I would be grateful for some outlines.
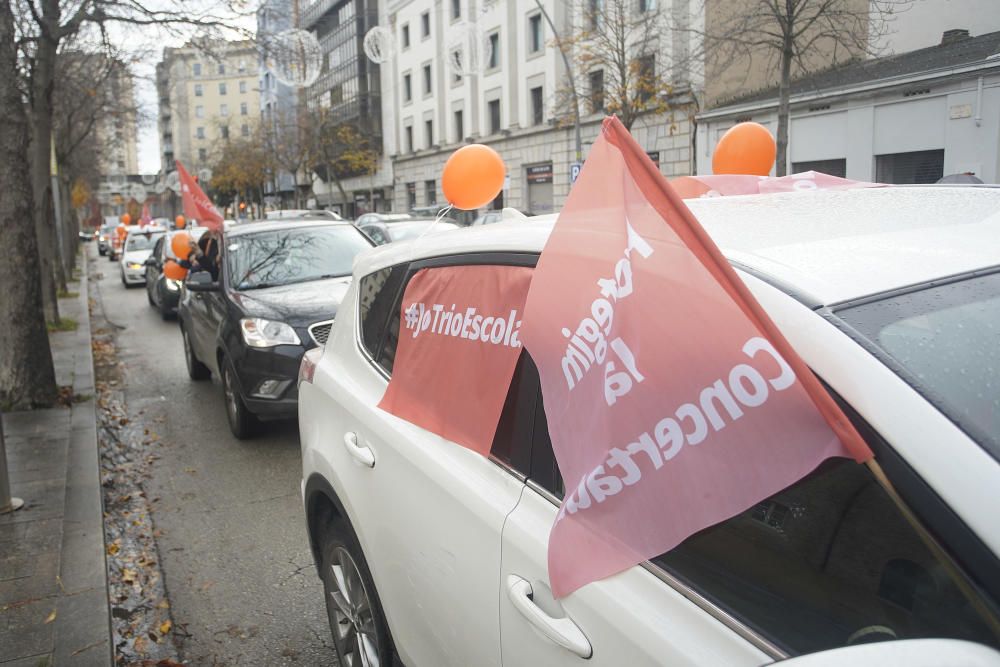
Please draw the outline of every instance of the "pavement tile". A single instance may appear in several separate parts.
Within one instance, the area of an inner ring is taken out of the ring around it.
[[[8,661],[0,661],[0,667],[48,667],[53,664],[51,654],[41,654],[20,658]]]
[[[12,607],[0,613],[0,659],[11,659],[27,657],[51,652],[53,647],[53,623],[44,623],[51,613],[56,610],[56,598],[50,598],[30,602]]]

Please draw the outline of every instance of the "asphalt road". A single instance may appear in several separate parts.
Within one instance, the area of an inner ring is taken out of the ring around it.
[[[117,264],[99,256],[96,266],[102,277],[98,282],[107,319],[124,327],[117,335],[119,357],[126,369],[126,396],[133,425],[138,421],[161,439],[147,488],[167,590],[182,658],[195,665],[336,665],[321,588],[309,551],[299,493],[301,463],[297,427],[294,422],[272,422],[252,441],[237,441],[228,430],[219,379],[201,383],[189,380],[184,363],[181,338],[176,321],[164,321],[148,303],[144,287],[124,288]]]

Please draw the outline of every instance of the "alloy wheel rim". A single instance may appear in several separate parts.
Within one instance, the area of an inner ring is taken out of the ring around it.
[[[351,554],[343,547],[336,547],[332,555],[330,567],[330,589],[328,593],[331,598],[335,623],[335,637],[340,655],[347,666],[376,667],[380,665],[377,637],[372,604],[357,566]]]
[[[235,391],[232,385],[232,378],[230,369],[226,368],[224,375],[225,379],[224,386],[224,390],[228,414],[232,422],[235,423],[237,415],[237,408]]]
[[[182,335],[184,347],[185,355],[185,359],[189,374],[193,368],[192,352],[189,340],[188,335],[184,329],[182,329]]]

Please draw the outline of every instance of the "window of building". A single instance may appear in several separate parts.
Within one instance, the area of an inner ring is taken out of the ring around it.
[[[202,126],[200,126],[196,128],[196,138],[201,139],[205,139],[205,128]]]
[[[652,98],[656,92],[655,56],[651,53],[637,58],[637,75],[636,79],[637,95],[640,102],[646,102]]]
[[[226,73],[226,66],[224,62],[220,62],[219,64],[218,62],[218,68],[217,70],[219,75],[225,75]]]
[[[462,110],[456,110],[453,115],[454,119],[455,137],[455,142],[462,142],[464,139],[464,119]]]
[[[198,150],[199,162],[203,162],[207,160],[207,150],[204,148],[199,148]]]
[[[248,106],[246,102],[241,102],[240,105],[240,115],[244,116],[248,115]]]
[[[403,75],[403,98],[404,102],[408,102],[412,100],[412,84],[411,75],[408,73]]]
[[[876,181],[881,183],[898,184],[931,184],[943,177],[944,155],[944,149],[880,155],[876,156]]]
[[[202,73],[202,67],[201,63],[193,63],[192,69],[194,77],[200,77]]]
[[[413,127],[408,125],[404,129],[404,146],[407,153],[410,153],[414,152],[413,131]]]
[[[429,119],[425,121],[425,137],[426,147],[430,148],[434,145],[433,126],[433,120]]]
[[[404,24],[401,29],[401,37],[402,49],[407,49],[410,45],[410,32],[408,24]]]
[[[271,81],[270,73],[265,73],[264,78],[264,87],[263,85],[264,90],[268,90],[270,89]]]
[[[228,105],[226,104],[221,104],[220,107],[220,115],[225,117],[229,115]]]
[[[500,133],[501,125],[500,99],[490,100],[487,104],[488,110],[489,130],[491,134]]]
[[[543,38],[542,17],[540,13],[532,14],[528,19],[528,47],[529,53],[535,53],[541,51],[543,44]]]
[[[199,105],[195,107],[195,117],[198,118],[204,118],[204,107],[200,105]]]
[[[244,137],[249,137],[250,133],[250,128],[248,124],[243,124],[241,127],[241,135]]]
[[[530,89],[530,93],[532,120],[532,125],[541,125],[544,121],[544,107],[543,88],[541,86]]]
[[[657,3],[656,0],[638,0],[638,10],[640,13],[655,12]]]
[[[462,65],[462,50],[454,50],[449,57],[452,64],[453,64],[451,77],[452,84],[459,84],[462,80],[462,76],[460,73]]]
[[[247,65],[245,60],[240,60],[238,64],[238,71],[241,73],[245,73],[247,69]]]
[[[431,94],[433,89],[432,84],[432,75],[431,64],[423,65],[423,91],[425,96]]]
[[[793,163],[793,169],[792,173],[798,173],[808,171],[814,171],[842,178],[846,178],[846,159],[829,159],[827,160],[806,161]]]
[[[407,205],[409,209],[414,209],[417,205],[417,190],[415,182],[410,182],[406,184],[407,196]]]
[[[451,20],[458,20],[461,16],[461,0],[451,0]]]
[[[202,97],[203,95],[203,88],[202,84],[195,84],[194,88],[195,96],[198,97]]]
[[[497,69],[500,65],[500,49],[499,32],[493,32],[488,36],[489,52],[489,56],[487,64],[487,69]]]
[[[227,84],[224,82],[220,82],[218,85],[219,95],[226,95],[227,93]]]
[[[424,39],[429,38],[431,29],[430,16],[429,12],[422,13],[420,18],[421,22],[421,37]]]
[[[591,29],[595,29],[599,28],[603,20],[604,6],[604,0],[588,0],[587,10],[588,20]]]
[[[244,95],[247,91],[247,82],[245,81],[240,81],[239,84],[239,92]]]
[[[220,131],[220,137],[223,139],[228,139],[229,137],[229,130],[228,126],[223,125],[219,127]]]
[[[604,74],[603,70],[597,70],[588,74],[589,84],[590,113],[602,113],[604,109]]]
[[[436,180],[427,180],[425,183],[425,203],[428,205],[432,205],[437,203],[437,199]]]

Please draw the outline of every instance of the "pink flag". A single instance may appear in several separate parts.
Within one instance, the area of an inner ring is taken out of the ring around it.
[[[606,121],[537,264],[527,301],[521,336],[539,371],[549,431],[566,492],[550,536],[548,565],[553,593],[559,597],[669,550],[695,532],[731,517],[804,477],[828,456],[851,456],[860,461],[872,456],[863,440],[778,331],[683,203],[617,119]]]
[[[149,202],[144,203],[140,219],[140,226],[144,226],[148,225],[152,223],[152,217]]]
[[[181,186],[184,215],[189,220],[197,220],[202,226],[218,231],[222,230],[224,218],[195,180],[186,170],[178,159],[176,164]]]
[[[532,274],[530,267],[473,265],[424,269],[415,274],[407,286],[401,305],[401,325],[392,378],[378,407],[485,456],[489,453],[521,347],[519,332],[524,304]]]
[[[765,177],[750,175],[720,175],[686,176],[676,178],[670,183],[682,199],[705,197],[776,193],[809,190],[840,190],[857,188],[886,187],[882,184],[856,181],[838,177],[815,171],[808,171],[781,177]]]

